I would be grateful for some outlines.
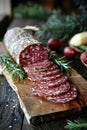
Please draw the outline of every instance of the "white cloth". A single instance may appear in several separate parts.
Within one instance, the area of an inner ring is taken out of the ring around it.
[[[10,0],[0,0],[0,15],[6,15],[11,16],[11,5]]]

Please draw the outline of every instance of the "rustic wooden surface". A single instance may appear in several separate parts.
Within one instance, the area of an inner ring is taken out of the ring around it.
[[[0,130],[21,130],[22,122],[23,112],[20,107],[20,106],[16,93],[12,90],[4,76],[0,76]]]
[[[72,69],[71,76],[69,77],[72,83],[77,87],[78,91],[78,95],[76,99],[68,103],[64,104],[58,103],[56,104],[45,100],[40,98],[41,97],[37,97],[33,95],[32,90],[32,86],[33,88],[32,82],[30,82],[27,78],[21,81],[22,82],[14,83],[12,80],[8,72],[6,71],[3,72],[7,80],[12,88],[16,93],[19,99],[22,110],[23,109],[26,119],[27,117],[28,124],[31,120],[31,123],[37,123],[45,121],[47,121],[58,118],[57,115],[61,117],[61,113],[60,115],[59,112],[63,112],[65,117],[66,113],[64,113],[64,111],[71,110],[71,109],[75,109],[80,110],[77,108],[79,108],[83,107],[87,105],[87,82],[86,80],[82,78],[82,76],[77,73],[74,69]],[[5,44],[1,43],[1,53],[6,53],[5,47],[2,46]],[[47,115],[43,117],[42,115]],[[55,115],[56,112],[56,117]]]

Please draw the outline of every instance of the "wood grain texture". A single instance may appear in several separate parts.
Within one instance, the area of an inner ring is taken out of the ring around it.
[[[67,103],[64,104],[60,103],[53,103],[44,99],[33,95],[32,90],[31,90],[33,86],[32,82],[30,82],[27,78],[17,83],[14,83],[6,69],[3,73],[5,76],[7,80],[12,88],[16,93],[19,99],[21,107],[23,110],[26,118],[29,124],[30,123],[37,123],[46,121],[53,120],[57,118],[61,118],[68,115],[69,114],[78,113],[83,107],[87,106],[87,81],[73,69],[72,68],[71,76],[69,76],[70,81],[77,87],[78,91],[78,95],[76,99]],[[6,51],[2,43],[1,45],[2,51],[0,51],[0,53],[6,53]]]

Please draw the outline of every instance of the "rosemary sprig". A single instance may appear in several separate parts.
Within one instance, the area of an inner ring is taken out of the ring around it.
[[[14,82],[16,79],[16,82],[21,80],[24,79],[25,75],[25,74],[24,70],[20,69],[19,65],[14,62],[11,58],[10,56],[6,55],[2,54],[4,55],[0,55],[0,62],[5,68],[6,66],[6,68],[11,75]]]
[[[87,121],[84,119],[79,118],[79,119],[72,121],[69,120],[67,121],[67,125],[65,125],[65,129],[74,130],[84,130],[82,129],[87,130]]]
[[[70,71],[71,67],[68,65],[73,61],[66,62],[65,60],[65,56],[64,56],[60,58],[59,59],[55,51],[51,51],[51,54],[50,59],[59,66],[61,70],[66,72],[66,73],[70,75]]]

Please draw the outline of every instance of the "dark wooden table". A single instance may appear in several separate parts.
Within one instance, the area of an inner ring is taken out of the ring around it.
[[[66,116],[68,117],[63,117],[63,118],[52,121],[46,123],[42,123],[37,125],[29,125],[26,120],[22,111],[20,107],[19,102],[17,98],[17,96],[13,90],[11,89],[6,80],[5,77],[1,76],[0,79],[0,90],[1,94],[0,99],[0,120],[1,118],[0,125],[0,130],[4,129],[5,130],[64,130],[64,126],[65,126],[67,120],[70,119],[77,119],[79,117],[86,117],[87,115],[87,114],[83,112],[76,115],[77,116],[73,115],[73,117],[69,116],[71,117]],[[27,25],[38,26],[44,22],[42,22],[37,20],[27,19],[14,19],[12,23],[10,24],[9,28],[15,27],[19,26],[17,27],[23,27]],[[85,67],[81,64],[80,67],[78,64],[77,66],[77,62],[72,65],[74,66],[73,67],[77,69],[77,71],[81,74],[83,74],[83,76],[87,81],[87,68]],[[76,57],[77,59],[79,58],[77,57]],[[78,61],[79,64],[80,61]],[[85,72],[85,74],[83,73]],[[84,69],[84,72],[83,71]]]

